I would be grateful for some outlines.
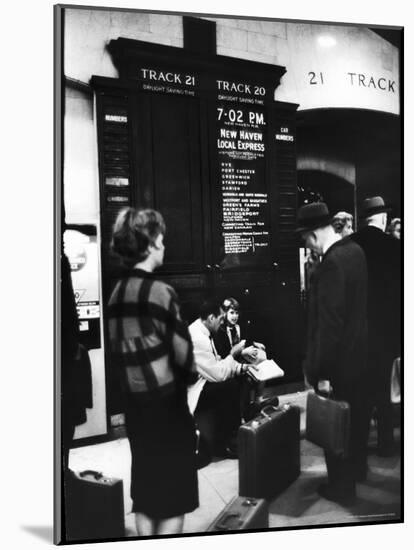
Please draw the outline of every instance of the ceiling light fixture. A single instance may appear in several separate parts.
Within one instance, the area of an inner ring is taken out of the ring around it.
[[[323,35],[318,37],[318,44],[322,46],[323,47],[332,47],[336,45],[336,40],[334,37],[327,35]]]

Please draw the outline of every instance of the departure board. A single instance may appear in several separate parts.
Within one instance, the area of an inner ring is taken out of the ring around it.
[[[267,124],[264,104],[266,91],[264,87],[248,83],[217,80],[217,104],[216,115],[218,166],[218,173],[221,198],[221,224],[225,259],[223,263],[227,267],[254,263],[268,256],[270,228],[270,218],[265,170]]]
[[[283,67],[207,53],[119,38],[110,42],[109,48],[120,76],[119,82],[129,97],[134,110],[127,122],[132,121],[130,139],[140,138],[140,148],[135,149],[135,171],[131,176],[138,200],[151,202],[162,211],[171,227],[170,236],[175,243],[187,238],[188,247],[168,247],[179,265],[207,267],[215,266],[216,270],[234,267],[265,268],[273,264],[277,238],[271,228],[277,221],[275,154],[275,91],[285,71]],[[127,196],[126,173],[109,175],[116,179],[116,197]],[[176,227],[182,227],[182,236],[175,235]],[[190,263],[181,261],[184,256],[193,258]],[[210,212],[210,219],[203,218],[203,211]],[[169,223],[181,216],[180,224]],[[194,261],[195,250],[201,251]]]

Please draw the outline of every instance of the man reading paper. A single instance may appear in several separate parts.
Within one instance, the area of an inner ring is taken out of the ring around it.
[[[189,330],[193,345],[195,362],[199,377],[195,384],[189,387],[188,394],[188,402],[190,410],[194,415],[200,430],[202,422],[202,417],[209,413],[212,418],[213,428],[213,446],[211,450],[214,455],[226,458],[237,458],[237,453],[232,441],[241,423],[240,406],[240,385],[237,378],[246,373],[248,368],[248,364],[243,364],[244,356],[249,356],[249,350],[244,351],[246,340],[242,340],[232,347],[229,354],[223,358],[218,354],[212,337],[219,329],[224,319],[224,312],[219,301],[205,301],[200,308],[200,317],[190,325]]]

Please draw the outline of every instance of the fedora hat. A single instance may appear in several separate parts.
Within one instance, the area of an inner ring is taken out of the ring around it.
[[[384,199],[380,196],[377,196],[364,199],[362,206],[362,217],[365,218],[369,217],[373,215],[385,212],[389,212],[392,208],[385,206]]]
[[[297,233],[301,233],[314,230],[318,228],[326,226],[330,224],[332,220],[332,217],[329,212],[327,205],[322,202],[317,202],[304,205],[298,211],[297,224],[298,226],[296,230]]]

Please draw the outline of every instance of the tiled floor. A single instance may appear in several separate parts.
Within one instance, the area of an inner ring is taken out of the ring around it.
[[[290,527],[307,525],[391,520],[400,518],[400,457],[380,458],[372,453],[369,458],[370,471],[366,482],[358,485],[358,498],[354,506],[346,508],[323,499],[317,494],[316,489],[326,476],[326,470],[322,452],[319,448],[302,438],[301,445],[301,475],[290,487],[269,504],[269,527]],[[212,463],[198,472],[200,503],[199,508],[186,516],[184,529],[186,533],[203,532],[223,508],[238,492],[238,460],[220,460]],[[136,536],[134,517],[130,511],[132,503],[129,495],[130,473],[130,453],[127,439],[119,439],[110,442],[87,447],[72,449],[70,455],[70,468],[76,471],[88,469],[95,469],[110,477],[123,478],[127,536]],[[281,397],[281,402],[294,402],[302,408],[301,428],[305,426],[304,411],[305,396],[302,392]],[[372,441],[375,434],[371,433]]]

